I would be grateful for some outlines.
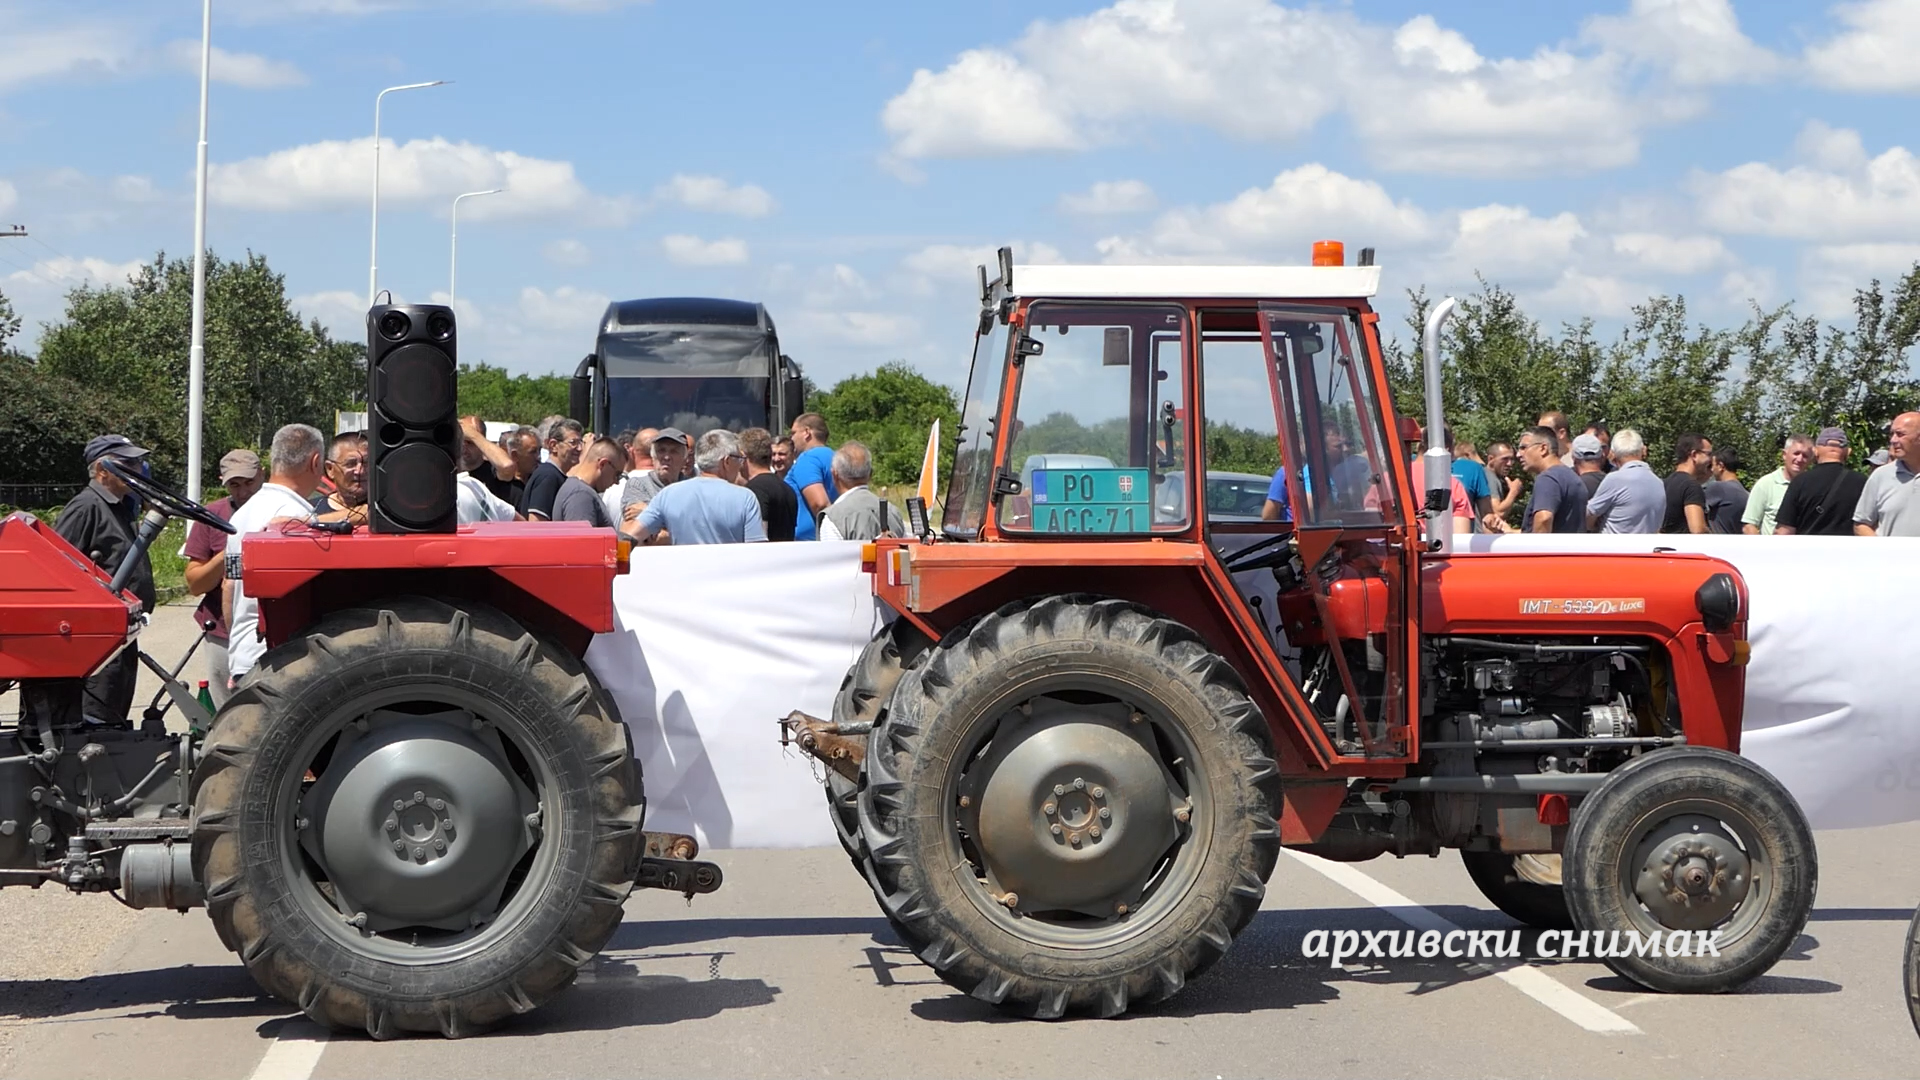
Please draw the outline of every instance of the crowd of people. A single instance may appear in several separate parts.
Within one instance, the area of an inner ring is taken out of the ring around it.
[[[1910,483],[1920,468],[1920,412],[1903,413],[1889,425],[1887,446],[1870,456],[1871,473],[1848,465],[1855,448],[1842,427],[1826,427],[1814,435],[1794,434],[1783,440],[1779,466],[1745,487],[1739,455],[1698,433],[1679,434],[1665,463],[1636,430],[1592,424],[1574,436],[1564,413],[1545,412],[1512,442],[1493,442],[1482,455],[1472,442],[1452,440],[1452,485],[1459,531],[1489,532],[1920,536],[1920,507],[1915,507]],[[1529,486],[1515,470],[1530,476]]]

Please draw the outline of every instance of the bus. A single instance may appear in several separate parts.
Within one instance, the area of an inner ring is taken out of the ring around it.
[[[656,298],[610,302],[600,323],[594,352],[583,358],[570,382],[569,411],[592,431],[609,435],[624,430],[675,427],[695,438],[716,427],[736,432],[758,426],[783,435],[804,409],[804,385],[801,368],[781,352],[773,323],[763,303],[711,298]]]

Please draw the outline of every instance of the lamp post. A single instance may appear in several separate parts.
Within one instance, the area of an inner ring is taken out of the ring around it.
[[[459,201],[468,198],[499,193],[504,189],[491,189],[483,191],[478,191],[460,194],[453,200],[451,216],[452,221],[450,249],[449,297],[448,307],[454,306],[455,290],[455,281],[457,274],[457,216]]]
[[[447,79],[390,87],[380,92],[376,98],[373,142],[374,164],[372,200],[372,231],[369,276],[368,307],[372,307],[376,293],[379,190],[379,161],[380,147],[379,124],[381,102],[386,94],[399,91],[428,88],[447,84]]]
[[[210,38],[212,0],[203,0],[203,35],[200,80],[199,135],[197,147],[193,279],[189,365],[189,391],[187,431],[187,497],[198,504],[202,494],[204,394],[204,365],[206,217],[208,169],[208,99],[211,43]]]

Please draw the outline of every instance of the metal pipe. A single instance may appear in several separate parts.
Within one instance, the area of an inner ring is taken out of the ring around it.
[[[167,518],[157,510],[151,509],[144,514],[133,544],[117,569],[110,583],[110,591],[116,596],[127,587],[128,580],[146,552],[165,527]]]
[[[1451,555],[1454,548],[1454,521],[1451,499],[1452,458],[1451,447],[1446,445],[1446,427],[1443,406],[1443,375],[1439,344],[1441,329],[1457,308],[1456,298],[1446,297],[1430,312],[1425,324],[1423,339],[1427,448],[1423,456],[1425,503],[1428,522],[1428,550]]]
[[[1457,777],[1424,776],[1404,778],[1389,784],[1390,790],[1463,793],[1554,794],[1586,794],[1598,789],[1610,774],[1571,774],[1488,775]]]
[[[1494,741],[1430,741],[1421,743],[1421,749],[1444,750],[1487,749],[1508,749],[1527,752],[1539,749],[1564,749],[1590,747],[1619,747],[1685,745],[1685,737],[1593,737],[1589,738],[1559,738]]]
[[[1648,652],[1648,647],[1639,645],[1593,645],[1581,644],[1569,645],[1525,644],[1470,637],[1449,637],[1444,640],[1445,644],[1456,644],[1485,650],[1541,657],[1558,653],[1580,653],[1603,654],[1621,653],[1636,654]]]
[[[377,294],[377,261],[379,192],[380,134],[379,136],[381,103],[386,94],[399,91],[428,88],[448,84],[446,79],[385,88],[377,94],[374,116],[373,149],[373,174],[368,305],[371,309]]]

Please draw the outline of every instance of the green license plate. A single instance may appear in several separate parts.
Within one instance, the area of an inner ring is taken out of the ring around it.
[[[1128,533],[1149,532],[1152,525],[1149,470],[1144,468],[1039,469],[1032,473],[1031,502],[1034,531],[1048,533]]]

